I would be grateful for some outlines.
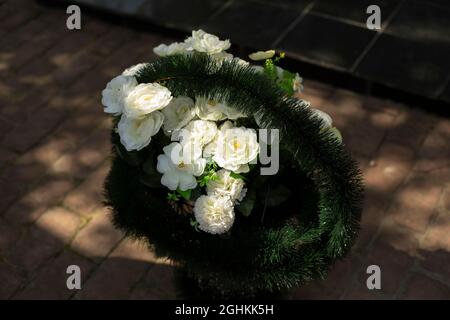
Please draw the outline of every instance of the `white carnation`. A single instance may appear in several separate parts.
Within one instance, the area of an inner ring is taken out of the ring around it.
[[[176,42],[169,45],[163,44],[161,44],[153,49],[153,51],[156,55],[161,56],[168,56],[172,55],[185,53],[187,52],[187,48],[185,44]]]
[[[194,212],[196,220],[199,224],[199,229],[212,234],[222,234],[228,231],[232,226],[234,222],[234,211],[233,204],[230,198],[225,196],[211,195],[202,195],[195,201]]]
[[[147,65],[149,64],[147,63],[140,63],[135,65],[134,65],[128,68],[123,71],[122,75],[129,76],[135,76],[137,72]]]
[[[102,92],[102,103],[105,107],[104,112],[116,115],[120,115],[123,111],[125,99],[130,91],[134,89],[138,84],[135,78],[131,76],[119,75],[111,80],[106,87]]]
[[[185,157],[183,147],[178,142],[174,142],[163,148],[164,154],[159,155],[157,159],[157,171],[163,174],[161,181],[162,184],[171,190],[179,189],[183,191],[190,189],[194,189],[197,185],[196,176],[200,176],[203,172],[206,165],[206,160],[201,158],[185,160]]]
[[[216,178],[208,182],[207,187],[207,195],[214,195],[229,196],[232,201],[236,201],[240,202],[244,197],[246,193],[246,189],[243,188],[245,184],[243,180],[234,178],[230,175],[231,173],[230,171],[223,169],[216,172]]]
[[[140,150],[148,145],[151,141],[151,137],[155,135],[160,129],[162,125],[164,119],[164,115],[160,112],[157,111],[152,113],[145,117],[137,119],[129,118],[124,115],[123,114],[118,124],[118,133],[120,137],[120,141],[127,151]]]
[[[192,32],[192,36],[186,39],[185,42],[188,48],[199,52],[203,52],[211,54],[216,54],[223,51],[228,49],[231,45],[229,40],[221,41],[217,36],[207,33],[200,29]]]
[[[167,135],[171,134],[173,130],[181,129],[195,117],[195,113],[194,102],[190,97],[181,96],[171,100],[171,101],[162,111],[165,116],[164,126],[163,127],[164,131]]]
[[[123,112],[130,118],[138,118],[146,115],[153,112],[161,109],[165,107],[169,104],[172,99],[171,92],[167,88],[156,83],[151,83],[147,84],[143,83],[138,85],[131,91],[129,93],[125,99],[125,106]]]
[[[259,152],[259,146],[255,130],[242,127],[237,128],[225,129],[219,131],[214,155],[212,159],[221,167],[237,173],[250,171],[249,170],[248,162],[249,163],[256,159]]]

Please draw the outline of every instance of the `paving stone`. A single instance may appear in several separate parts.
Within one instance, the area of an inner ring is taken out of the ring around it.
[[[376,265],[380,268],[381,276],[381,290],[373,290],[385,296],[394,296],[412,265],[414,261],[414,256],[409,255],[409,254],[394,248],[389,244],[385,243],[382,241],[377,241],[367,254],[368,254],[367,258],[362,264],[362,269],[357,279],[358,282],[369,291],[366,284],[368,277],[373,273],[367,274],[367,268],[372,265]]]
[[[94,172],[81,184],[75,189],[70,192],[65,198],[63,204],[65,207],[69,208],[74,211],[84,215],[88,215],[98,208],[103,206],[102,202],[103,200],[103,183],[109,169],[109,163],[103,165]]]
[[[394,102],[390,100],[369,96],[365,96],[364,107],[365,108],[369,110],[373,110],[385,112],[393,115],[396,116],[406,109],[404,105]]]
[[[404,180],[413,166],[415,158],[413,150],[399,144],[395,144],[386,142],[380,148],[377,156],[372,160],[373,165],[367,170],[364,178],[367,188],[371,188],[375,191],[380,193],[387,197],[391,196],[392,194]]]
[[[21,237],[23,235],[24,229],[23,227],[15,223],[11,223],[0,218],[0,257],[16,243]]]
[[[14,246],[10,248],[4,258],[15,268],[24,272],[29,273],[37,269],[38,267],[61,251],[64,245],[54,236],[45,230],[35,227],[31,227],[24,235]]]
[[[161,264],[156,264],[151,266],[146,275],[143,281],[138,283],[136,287],[131,294],[130,299],[135,300],[173,300],[178,298],[175,283],[175,270],[173,266]]]
[[[437,169],[450,168],[450,121],[447,119],[439,119],[434,125],[432,129],[427,136],[418,153],[418,159],[413,170],[430,172]]]
[[[27,286],[23,291],[13,297],[13,299],[21,299],[58,300],[67,299],[77,291],[75,290],[71,290],[67,288],[67,280],[70,275],[66,273],[68,266],[75,265],[79,267],[81,271],[81,280],[86,279],[95,266],[92,262],[69,251],[66,250],[53,260],[48,263]]]
[[[71,247],[73,250],[96,261],[101,261],[116,245],[123,237],[123,234],[112,225],[111,217],[105,208],[93,216],[92,220],[90,220],[84,228],[80,230],[72,242]]]
[[[405,226],[419,232],[423,233],[426,229],[431,218],[436,212],[436,208],[438,201],[443,189],[442,185],[430,179],[428,174],[413,173],[407,180],[405,184],[398,190],[394,196],[393,203],[388,212],[398,224]]]
[[[19,288],[24,279],[17,271],[17,270],[12,267],[4,262],[0,261],[0,284],[1,282],[0,291],[0,299],[4,300],[5,299],[9,299],[14,292]]]
[[[5,136],[3,143],[6,147],[18,152],[25,152],[37,143],[54,129],[61,120],[66,116],[66,112],[61,108],[54,108],[48,107],[43,109],[39,112],[35,113],[34,117],[25,123],[17,125],[10,133]]]
[[[77,299],[124,299],[128,298],[133,288],[143,276],[145,271],[152,267],[152,262],[157,261],[148,249],[129,240],[124,240],[101,265],[87,281],[83,286],[83,290],[78,293],[75,297]]]
[[[422,275],[413,275],[408,284],[405,293],[401,297],[401,299],[414,300],[450,300],[450,288],[439,282]]]
[[[18,201],[11,206],[6,212],[4,216],[7,220],[16,222],[17,223],[28,224],[35,221],[37,219],[50,207],[58,205],[61,201],[66,193],[73,188],[74,184],[70,179],[62,178],[51,178],[49,179],[45,179],[31,190]]]
[[[443,213],[436,218],[430,225],[427,230],[427,231],[420,244],[419,259],[420,264],[426,269],[433,272],[444,275],[448,279],[450,279],[450,265],[448,262],[450,258],[450,243],[449,239],[450,229],[450,215]]]
[[[395,121],[395,125],[388,133],[385,138],[389,141],[396,142],[410,147],[417,151],[435,120],[432,116],[422,111],[415,109],[401,112],[397,117]]]
[[[108,157],[111,149],[110,142],[110,128],[102,128],[99,130],[95,130],[91,136],[89,136],[87,140],[71,152],[66,154],[57,160],[52,167],[52,172],[57,174],[64,173],[78,179],[84,178],[102,162]]]
[[[304,86],[304,91],[296,95],[301,99],[309,101],[312,107],[321,109],[320,108],[324,103],[333,93],[334,89],[331,87],[312,80],[305,79],[303,84]]]
[[[47,232],[64,244],[68,244],[79,227],[81,222],[80,217],[76,214],[65,209],[60,207],[48,209],[36,222],[36,226],[41,229]]]
[[[359,267],[360,263],[356,257],[349,257],[335,263],[331,268],[327,277],[325,280],[317,280],[295,289],[289,294],[288,298],[297,300],[310,299],[315,299],[325,300],[333,299],[331,300],[339,299],[344,293],[353,275],[355,275]]]

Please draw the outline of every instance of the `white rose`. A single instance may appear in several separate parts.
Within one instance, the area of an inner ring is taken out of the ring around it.
[[[137,119],[129,118],[124,115],[123,114],[118,124],[118,133],[120,137],[120,141],[127,151],[140,150],[145,147],[150,143],[152,137],[158,132],[162,125],[164,119],[164,115],[160,112],[157,111],[145,117]]]
[[[145,67],[149,63],[141,63],[134,65],[128,68],[123,71],[122,75],[129,76],[135,76],[138,71]]]
[[[181,96],[171,100],[171,101],[162,111],[165,116],[164,126],[163,127],[164,131],[167,135],[171,134],[173,130],[181,129],[183,127],[191,120],[195,117],[195,113],[194,102],[190,97]]]
[[[186,39],[185,42],[189,49],[195,50],[199,52],[203,52],[211,54],[215,54],[223,51],[228,49],[231,45],[229,40],[221,41],[217,36],[207,33],[200,29],[192,32],[192,36]]]
[[[224,103],[219,103],[213,99],[209,99],[202,97],[197,97],[195,105],[195,111],[198,117],[203,120],[220,121],[225,119],[229,119],[234,120],[240,118],[245,117],[245,115],[235,108],[231,107]]]
[[[206,145],[203,151],[203,157],[206,158],[212,158],[212,157],[215,153],[215,151],[217,147],[218,134],[216,134],[216,135],[212,141]],[[219,130],[223,130],[230,129],[234,127],[233,123],[230,121],[226,121],[220,126]]]
[[[250,67],[252,68],[252,69],[259,73],[264,73],[264,67],[258,65],[254,65]]]
[[[130,76],[119,75],[111,80],[106,87],[102,92],[102,103],[105,107],[104,112],[113,114],[118,115],[122,113],[123,111],[125,99],[130,91],[135,88],[138,84],[134,77]]]
[[[246,189],[243,188],[245,184],[243,180],[234,178],[230,175],[231,171],[223,169],[216,172],[216,178],[208,182],[207,187],[207,195],[216,195],[229,196],[232,201],[242,201],[246,193]]]
[[[161,184],[172,190],[180,189],[180,190],[185,191],[189,189],[193,189],[198,185],[195,176],[200,176],[203,172],[206,165],[206,160],[201,158],[196,159],[192,161],[186,162],[184,160],[183,148],[178,142],[174,142],[163,148],[164,154],[159,155],[157,159],[157,171],[163,174],[161,180]]]
[[[212,234],[221,234],[227,232],[232,226],[234,222],[234,210],[232,201],[229,197],[213,195],[202,195],[195,201],[194,212],[196,220],[199,224],[199,229]]]
[[[330,116],[326,113],[320,110],[314,108],[310,108],[310,109],[313,113],[313,116],[321,120],[322,120],[322,128],[327,129],[332,127],[333,122],[331,116]]]
[[[220,107],[221,105],[212,99],[208,99],[203,97],[198,97],[196,98],[195,107],[195,111],[197,115],[200,119],[205,120],[218,121],[223,120],[227,117],[223,113]]]
[[[275,54],[275,50],[270,50],[266,51],[259,51],[249,54],[249,58],[252,60],[256,61],[269,59],[273,57]]]
[[[130,118],[138,118],[146,115],[153,112],[161,109],[167,106],[170,102],[172,98],[171,93],[167,88],[156,83],[152,83],[146,84],[143,83],[138,85],[129,93],[125,99],[124,113]]]
[[[259,152],[259,145],[257,141],[257,136],[255,130],[241,127],[221,130],[218,133],[217,144],[214,153],[213,160],[221,167],[237,173],[249,171],[248,163],[256,159]]]
[[[226,61],[230,61],[234,58],[232,54],[225,52],[221,52],[213,54],[210,56],[215,59],[218,62]]]
[[[181,145],[183,145],[186,154],[189,154],[191,159],[199,158],[202,155],[203,147],[214,139],[218,131],[217,126],[215,122],[202,120],[193,120],[185,127],[183,129],[174,131],[171,138],[174,141],[181,141]]]
[[[168,56],[178,54],[186,53],[187,48],[185,44],[176,42],[169,45],[161,44],[153,49],[153,52],[157,55],[162,57],[164,56]]]

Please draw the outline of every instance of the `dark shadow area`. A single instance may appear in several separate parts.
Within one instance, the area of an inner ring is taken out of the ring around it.
[[[67,299],[71,298],[120,299],[171,299],[180,297],[175,288],[175,267],[162,263],[144,261],[126,247],[117,255],[105,256],[119,248],[121,236],[111,225],[102,208],[102,184],[109,166],[110,124],[100,105],[101,91],[109,80],[130,65],[154,59],[152,48],[162,42],[167,43],[184,38],[185,31],[163,29],[144,22],[136,24],[98,11],[85,14],[82,32],[69,33],[65,27],[66,16],[62,7],[34,6],[32,13],[27,2],[17,12],[8,12],[11,32],[3,27],[0,42],[1,69],[0,92],[0,299]],[[448,182],[450,164],[448,120],[410,107],[414,106],[443,113],[445,105],[440,102],[405,93],[404,101],[412,100],[407,106],[376,98],[356,94],[306,80],[304,98],[313,102],[313,106],[329,113],[343,134],[344,143],[360,163],[366,182],[366,196],[359,238],[350,256],[333,266],[327,279],[309,284],[294,290],[285,296],[294,299],[411,299],[426,298],[449,299],[450,249],[448,242],[449,221],[448,195],[439,193]],[[360,92],[374,92],[384,97],[400,96],[399,91],[382,85],[373,85],[344,73],[289,58],[284,65],[306,77],[316,79]],[[75,294],[66,287],[66,267],[71,264],[81,265],[83,291]],[[366,267],[371,264],[378,264],[382,271],[382,291],[369,291],[366,286]],[[233,52],[245,58],[250,49],[234,47]],[[309,1],[298,1],[302,11]]]

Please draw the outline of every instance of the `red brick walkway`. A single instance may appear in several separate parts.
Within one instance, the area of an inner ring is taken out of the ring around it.
[[[138,299],[176,298],[173,282],[173,268],[169,262],[157,259],[142,245],[125,239],[111,224],[107,212],[102,206],[101,188],[108,166],[110,120],[102,112],[100,93],[107,81],[130,65],[152,59],[151,49],[159,43],[173,41],[150,33],[141,33],[119,26],[107,24],[86,15],[82,15],[82,31],[67,31],[65,10],[45,8],[26,0],[0,0],[0,298],[22,299],[26,298],[83,299],[95,298]],[[423,298],[450,299],[450,121],[388,101],[369,98],[307,80],[304,98],[310,100],[313,105],[331,114],[343,134],[345,143],[359,161],[365,175],[367,191],[360,238],[351,255],[334,266],[328,279],[293,291],[290,298],[369,299],[412,299]],[[71,264],[80,265],[82,272],[82,291],[69,291],[66,286],[66,267]],[[380,265],[382,275],[382,289],[369,291],[366,286],[366,267],[372,264]]]

